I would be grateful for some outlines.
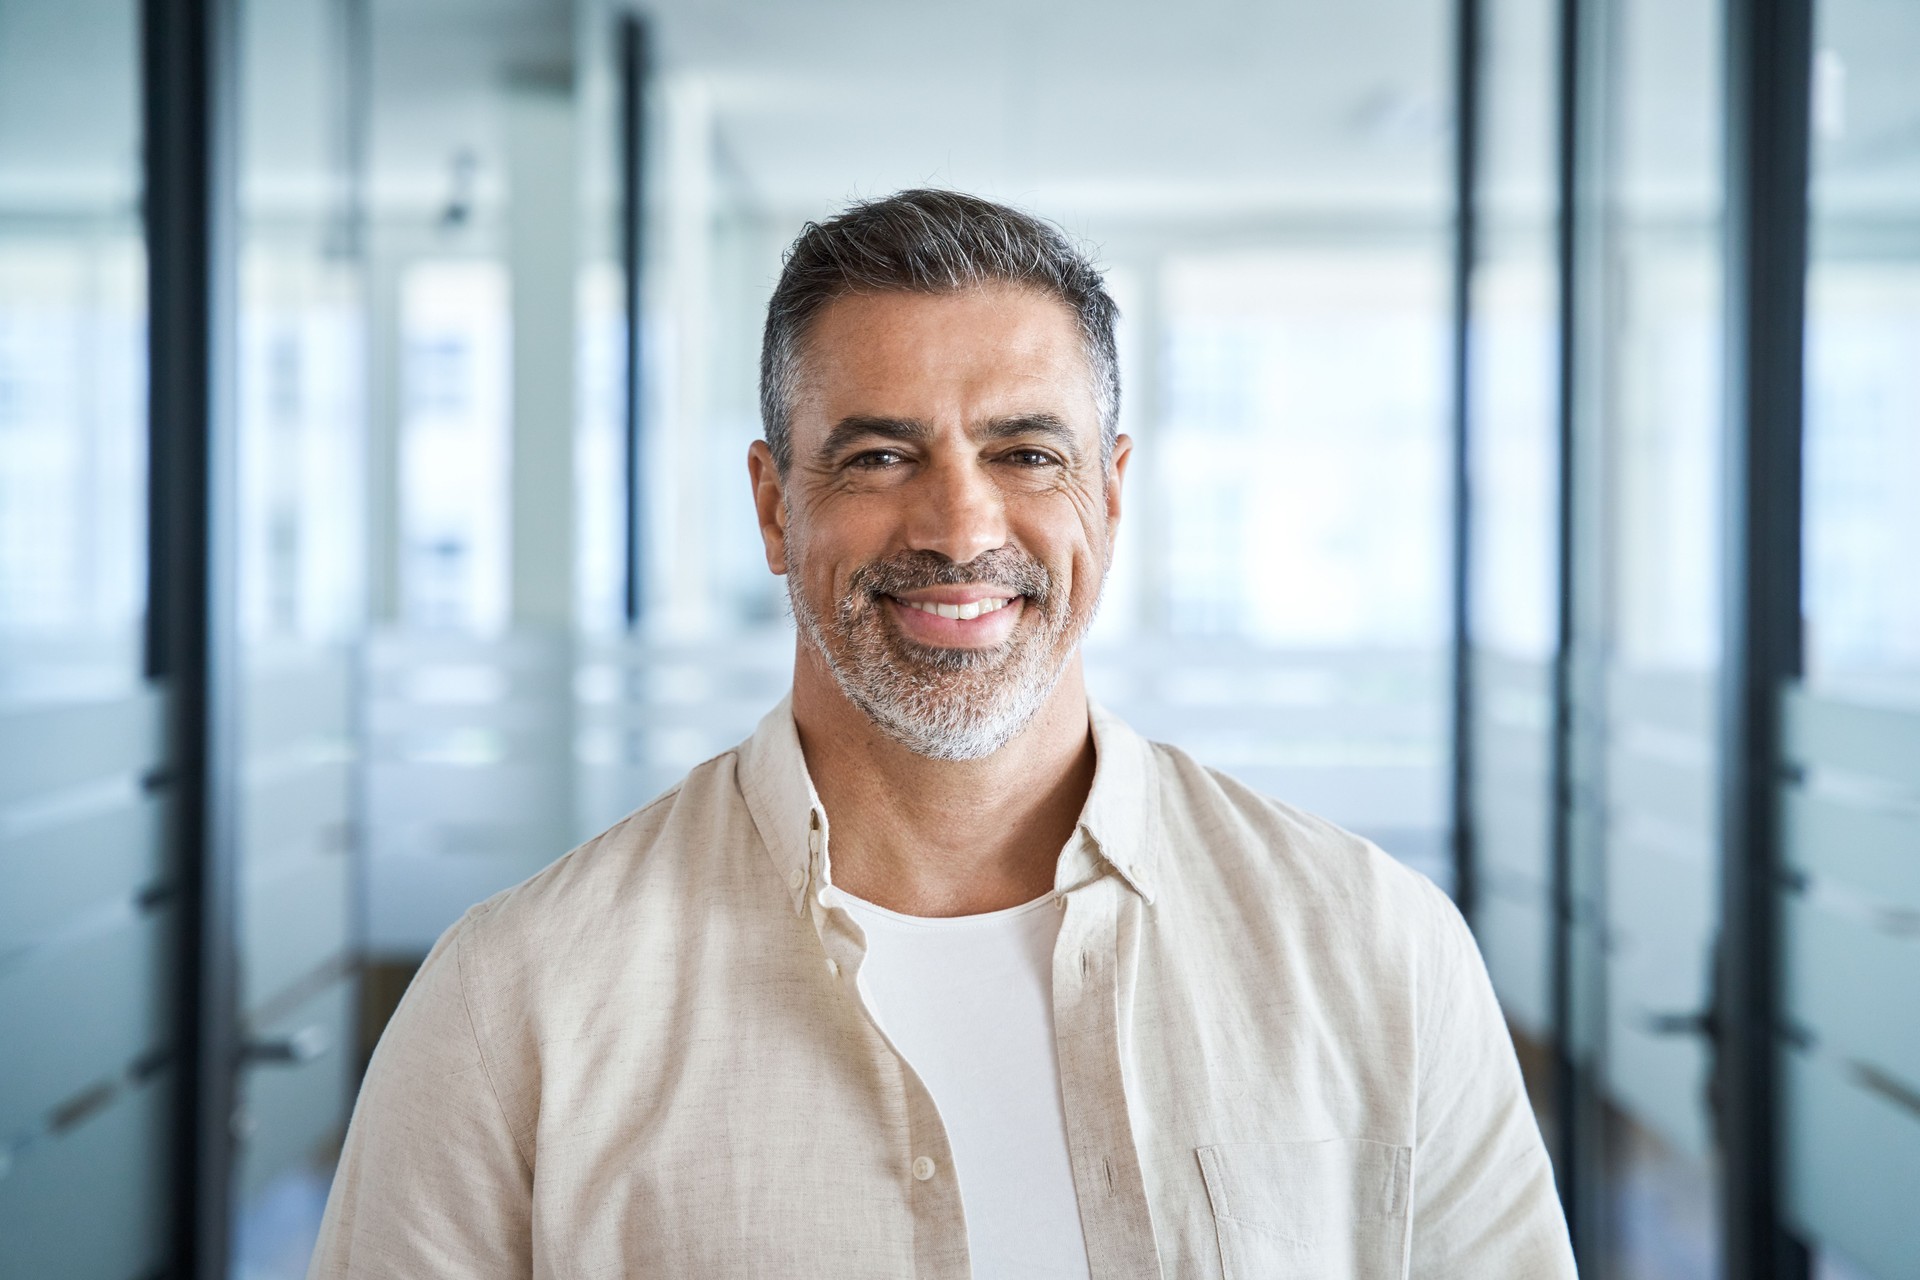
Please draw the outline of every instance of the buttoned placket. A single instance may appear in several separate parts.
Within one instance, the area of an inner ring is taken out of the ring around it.
[[[1053,1008],[1064,1116],[1091,1277],[1096,1280],[1160,1275],[1158,1253],[1125,1087],[1119,1015],[1121,1004],[1132,1000],[1132,966],[1121,962],[1121,915],[1144,909],[1143,897],[1110,870],[1096,870],[1090,839],[1083,833],[1060,866],[1062,882],[1090,875],[1079,887],[1058,889],[1064,913],[1053,959]]]
[[[947,1131],[927,1087],[883,1030],[859,987],[859,974],[866,955],[865,935],[831,884],[829,836],[824,813],[816,806],[809,818],[809,871],[796,889],[812,889],[800,899],[811,916],[826,957],[827,974],[845,999],[852,1000],[873,1030],[881,1050],[874,1060],[875,1071],[897,1083],[899,1105],[891,1122],[906,1135],[896,1168],[911,1209],[915,1276],[967,1278],[971,1275],[963,1207]]]

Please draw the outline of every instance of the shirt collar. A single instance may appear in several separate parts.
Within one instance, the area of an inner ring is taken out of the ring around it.
[[[1102,857],[1150,905],[1158,891],[1159,829],[1159,799],[1153,746],[1117,716],[1089,700],[1090,716],[1097,757],[1095,775],[1078,825]]]
[[[790,694],[763,717],[752,736],[740,747],[738,776],[742,794],[764,845],[788,890],[795,912],[803,912],[815,881],[822,885],[830,883],[826,859],[826,814],[808,774],[792,715]]]
[[[1157,892],[1158,850],[1158,790],[1155,784],[1151,744],[1106,709],[1090,703],[1090,716],[1097,757],[1095,775],[1076,829],[1086,839],[1073,841],[1063,850],[1056,875],[1056,888],[1064,891],[1100,873],[1104,862],[1150,904]],[[738,782],[750,814],[797,913],[805,912],[808,894],[831,883],[827,816],[808,774],[793,718],[790,695],[770,711],[739,750]],[[1084,865],[1089,855],[1098,860],[1093,866]]]

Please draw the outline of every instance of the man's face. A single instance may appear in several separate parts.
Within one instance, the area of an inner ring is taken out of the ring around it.
[[[749,459],[770,569],[786,575],[795,618],[846,696],[896,740],[921,754],[942,759],[978,759],[1010,741],[1046,703],[1092,617],[1110,559],[1129,444],[1123,437],[1103,461],[1092,379],[1075,316],[1061,301],[1017,287],[993,286],[952,294],[877,293],[837,299],[816,317],[808,333],[791,420],[791,464],[779,477],[762,442]]]

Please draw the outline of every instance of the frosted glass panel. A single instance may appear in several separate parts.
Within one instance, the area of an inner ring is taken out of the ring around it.
[[[49,793],[130,774],[136,780],[162,759],[163,698],[157,689],[148,688],[124,698],[77,703],[0,705],[0,805],[42,798]]]
[[[345,857],[324,855],[278,863],[245,875],[242,906],[242,1007],[250,1010],[277,997],[327,963],[343,956],[349,944],[351,865]]]
[[[165,1257],[173,1170],[167,1158],[173,1113],[172,1073],[166,1072],[115,1097],[107,1106],[64,1131],[15,1156],[12,1170],[0,1180],[0,1276],[68,1280],[123,1280],[157,1273]]]
[[[366,619],[368,495],[381,489],[367,454],[369,332],[360,161],[363,119],[349,97],[368,88],[352,64],[366,53],[370,8],[331,0],[238,0],[235,327],[234,609],[241,643],[230,672],[239,724],[235,943],[240,1020],[248,1025],[336,978],[352,947],[356,826],[354,671]],[[236,1117],[250,1175],[269,1175],[256,1153],[281,1151],[342,1120],[345,1097],[312,1096],[307,1109]],[[259,1078],[287,1068],[246,1059],[235,1087],[249,1097]],[[335,1034],[334,1060],[352,1054]]]
[[[1812,1030],[1822,1053],[1887,1072],[1920,1097],[1920,938],[1869,918],[1843,913],[1846,909],[1795,895],[1786,903],[1786,1006],[1790,1017]]]
[[[1863,694],[1828,694],[1812,686],[1790,689],[1785,695],[1785,749],[1789,759],[1806,767],[1829,770],[1879,780],[1920,796],[1920,699],[1878,700]]]
[[[137,1056],[163,1045],[170,1032],[171,1005],[168,977],[177,942],[171,910],[142,917],[125,916],[99,931],[76,940],[44,946],[0,970],[0,1087],[0,1136],[35,1131],[60,1107],[93,1087],[120,1077]]]
[[[1794,785],[1783,792],[1786,852],[1789,865],[1815,881],[1846,887],[1888,908],[1920,913],[1920,803],[1897,805],[1850,796],[1820,793]]]
[[[301,1062],[263,1067],[248,1073],[243,1091],[239,1185],[243,1196],[252,1193],[276,1173],[304,1159],[311,1159],[343,1123],[356,1069],[356,990],[354,982],[342,979],[266,1024],[252,1029],[257,1039],[268,1040],[297,1036],[314,1050],[312,1057]]]
[[[107,904],[126,904],[167,877],[171,870],[162,827],[164,808],[160,797],[135,793],[130,790],[78,815],[0,829],[0,883],[8,887],[0,895],[0,956],[60,932],[81,912]]]
[[[1530,1036],[1545,1039],[1551,1028],[1550,972],[1547,962],[1550,945],[1550,904],[1544,889],[1536,894],[1522,896],[1505,887],[1485,890],[1476,913],[1476,934],[1501,1003],[1509,1019]]]
[[[159,1271],[171,1212],[169,1092],[157,1081],[128,1093],[134,1059],[167,1046],[176,960],[170,911],[142,914],[135,899],[169,879],[161,828],[163,792],[144,789],[165,763],[163,695],[144,680],[142,625],[148,609],[148,265],[142,225],[141,5],[135,0],[61,0],[57,3],[0,3],[0,1277],[125,1280]]]
[[[1786,1211],[1806,1237],[1833,1244],[1870,1271],[1875,1280],[1915,1280],[1920,1277],[1920,1221],[1915,1214],[1914,1188],[1920,1187],[1920,1110],[1862,1082],[1857,1075],[1821,1056],[1791,1053],[1786,1064],[1787,1136]]]
[[[1814,1032],[1810,1052],[1794,1053],[1789,1081],[1789,1203],[1823,1263],[1835,1252],[1875,1280],[1915,1280],[1920,1270],[1920,996],[1920,745],[1920,466],[1920,291],[1920,179],[1919,6],[1894,0],[1815,0],[1811,178],[1805,350],[1803,590],[1806,684],[1785,694],[1786,753],[1800,779],[1784,788],[1786,855],[1806,885],[1787,902],[1786,994],[1794,1020]]]

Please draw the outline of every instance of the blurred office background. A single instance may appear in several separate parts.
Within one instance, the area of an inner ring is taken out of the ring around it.
[[[781,584],[764,572],[745,481],[761,313],[784,247],[805,220],[907,185],[954,185],[1043,212],[1097,248],[1124,312],[1125,424],[1139,445],[1120,555],[1088,653],[1093,692],[1148,732],[1366,834],[1455,893],[1481,939],[1554,1156],[1586,1275],[1640,1280],[1909,1280],[1920,1275],[1920,90],[1920,7],[1907,0],[1128,0],[1120,4],[837,0],[0,0],[0,1278],[300,1276],[359,1071],[416,962],[467,905],[521,879],[747,733],[786,683],[792,649]]]

